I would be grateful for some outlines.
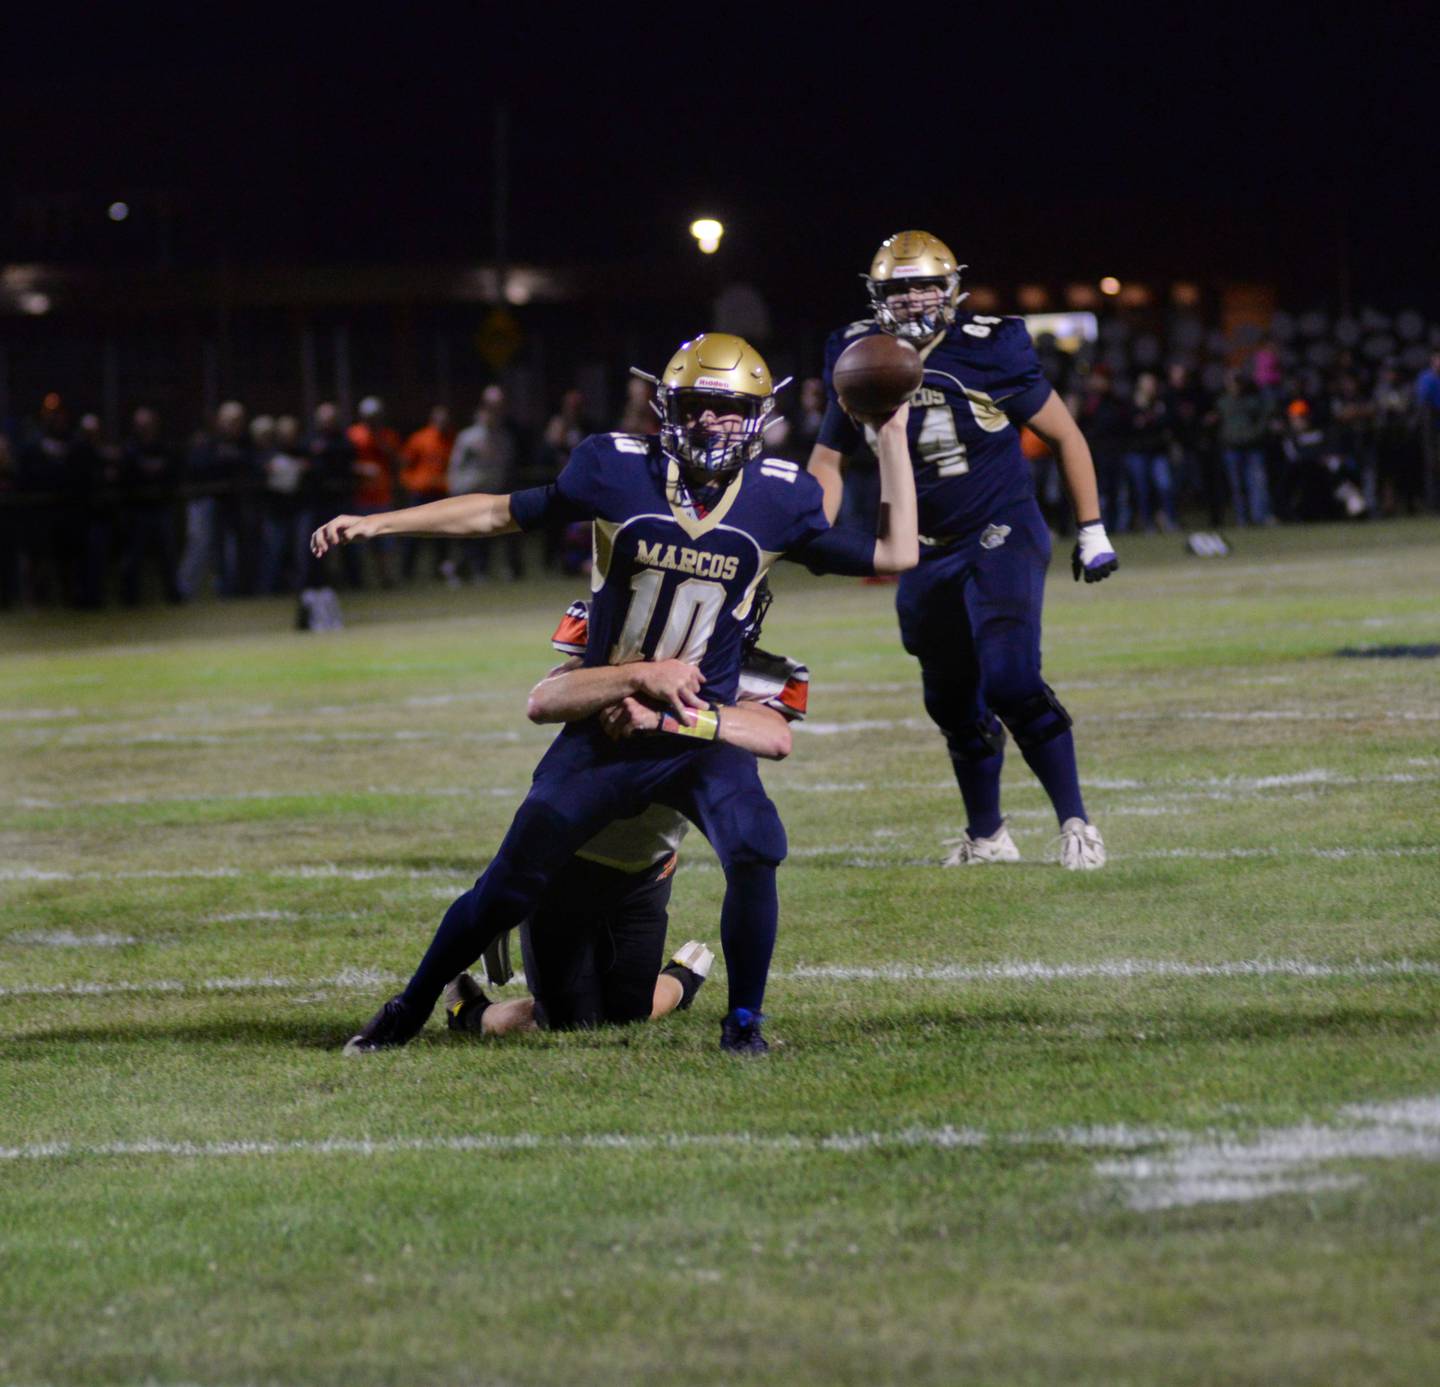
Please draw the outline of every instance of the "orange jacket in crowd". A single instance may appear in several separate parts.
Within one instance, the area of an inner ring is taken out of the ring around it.
[[[357,479],[355,503],[358,507],[388,509],[393,503],[394,459],[400,448],[400,437],[393,428],[382,426],[378,429],[364,423],[356,423],[347,430],[347,435],[355,450],[355,468]]]
[[[403,462],[400,477],[401,484],[412,496],[430,499],[448,495],[447,471],[454,443],[454,434],[430,424],[418,430],[407,439],[401,451]]]

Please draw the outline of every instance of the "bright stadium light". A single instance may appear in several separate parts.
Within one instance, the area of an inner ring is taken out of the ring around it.
[[[693,222],[689,228],[691,235],[695,238],[702,253],[707,254],[714,254],[718,249],[724,230],[722,223],[712,218],[701,218]]]
[[[1111,276],[1105,276],[1099,282],[1099,287],[1102,293],[1108,296],[1116,296],[1120,294],[1122,286],[1118,278]]]
[[[121,222],[128,218],[130,211],[128,204],[123,201],[111,202],[108,208],[108,217],[115,222]]]

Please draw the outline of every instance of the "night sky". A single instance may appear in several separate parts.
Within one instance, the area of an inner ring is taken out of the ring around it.
[[[644,21],[577,29],[559,11],[532,5],[524,22],[484,7],[343,11],[305,20],[268,8],[125,9],[19,25],[0,87],[4,185],[12,196],[72,194],[100,220],[109,201],[165,191],[183,205],[177,263],[479,260],[493,255],[494,111],[503,102],[510,122],[510,257],[523,262],[667,264],[688,251],[687,222],[704,211],[726,221],[725,271],[777,290],[859,271],[885,232],[916,224],[943,234],[982,281],[1228,278],[1275,281],[1290,300],[1331,301],[1344,274],[1358,303],[1434,306],[1435,26],[1420,6],[1369,5],[1334,28],[1317,27],[1318,10],[1249,5],[1159,15],[1157,8],[1025,10],[1026,19],[930,21],[921,5],[886,12],[889,23],[840,28],[833,10],[779,25],[736,5],[697,32],[679,11],[626,9]],[[8,223],[0,260],[35,255]],[[138,257],[146,252],[139,223],[125,230]]]

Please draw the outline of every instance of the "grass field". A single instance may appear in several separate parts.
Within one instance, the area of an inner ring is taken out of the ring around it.
[[[1104,872],[1068,874],[1045,859],[1055,823],[1018,756],[1007,771],[1007,807],[1024,863],[954,872],[935,865],[964,814],[892,623],[893,590],[782,572],[765,642],[811,665],[811,723],[766,780],[790,830],[766,1061],[739,1063],[716,1050],[723,972],[686,1015],[649,1028],[478,1045],[453,1042],[435,1022],[408,1050],[353,1062],[336,1049],[416,961],[447,901],[485,865],[548,738],[522,712],[570,588],[555,582],[350,599],[342,635],[298,635],[284,603],[89,617],[11,616],[0,635],[0,1383],[323,1383],[1435,1383],[1440,1372],[1440,663],[1335,658],[1338,647],[1440,641],[1440,523],[1248,534],[1229,561],[1187,560],[1172,540],[1131,540],[1116,580],[1080,589],[1056,565],[1048,603],[1047,675],[1074,713],[1089,807],[1113,854]],[[693,841],[677,878],[671,940],[717,937],[722,878],[706,845]]]

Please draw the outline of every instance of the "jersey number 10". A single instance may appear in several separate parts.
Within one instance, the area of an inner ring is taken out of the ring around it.
[[[660,660],[677,659],[698,666],[704,656],[726,598],[726,589],[722,583],[693,578],[680,582],[671,596],[667,618],[652,654],[647,655],[644,647],[667,574],[660,570],[647,568],[636,572],[631,581],[631,599],[622,630],[610,653],[609,664],[619,664],[646,659]]]

